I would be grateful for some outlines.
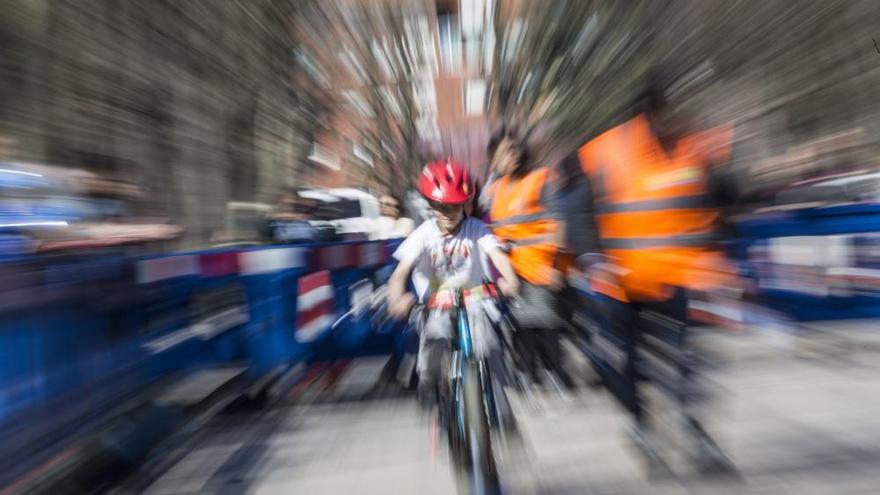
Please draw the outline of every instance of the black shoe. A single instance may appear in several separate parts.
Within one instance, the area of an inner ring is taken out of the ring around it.
[[[741,477],[734,464],[730,460],[723,456],[712,457],[699,460],[696,467],[700,475],[706,477],[717,478],[740,479]]]
[[[691,438],[691,442],[695,447],[695,458],[693,462],[698,472],[703,476],[720,477],[739,477],[739,473],[731,460],[727,458],[721,449],[715,442],[705,431],[700,423],[692,418],[688,418],[686,425],[688,434]]]

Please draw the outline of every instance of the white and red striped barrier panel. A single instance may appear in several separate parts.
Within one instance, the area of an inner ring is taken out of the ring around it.
[[[370,242],[359,244],[343,244],[324,246],[315,248],[301,247],[282,247],[247,251],[173,255],[142,260],[137,263],[137,283],[151,283],[186,276],[216,277],[234,275],[260,275],[293,268],[306,268],[306,271],[333,270],[348,268],[371,268],[389,263],[392,259],[391,250],[384,242]]]
[[[762,289],[772,289],[823,297],[833,296],[844,297],[860,294],[877,294],[880,290],[880,237],[872,233],[816,236],[793,236],[773,238],[749,248],[748,255]]]
[[[165,257],[148,259],[139,261],[136,266],[136,279],[138,283],[143,284],[156,282],[186,276],[196,275],[200,272],[198,255],[176,255]]]
[[[233,275],[237,275],[239,271],[239,265],[238,258],[240,253],[234,252],[225,252],[223,253],[215,253],[201,254],[199,258],[200,270],[200,274],[204,277],[215,277]]]
[[[287,269],[298,268],[303,268],[306,264],[307,248],[299,247],[286,247],[279,248],[249,251],[239,253],[239,259],[238,261],[241,275],[257,275],[271,273]]]
[[[357,262],[359,267],[364,268],[383,265],[390,261],[390,257],[384,243],[366,243],[359,246]]]
[[[358,253],[360,249],[360,245],[348,244],[339,244],[315,248],[312,263],[312,268],[318,270],[336,270],[346,268],[356,267],[358,263]]]
[[[311,268],[317,270],[335,270],[347,268],[367,268],[387,264],[392,260],[390,248],[383,242],[369,242],[358,244],[345,244],[317,247],[314,252]]]
[[[744,328],[745,316],[743,312],[743,306],[739,300],[733,298],[717,297],[707,297],[703,298],[690,298],[688,301],[687,311],[689,320],[703,324],[724,328],[730,330],[740,331]]]
[[[239,252],[230,252],[174,255],[141,260],[136,264],[137,283],[145,284],[187,276],[215,277],[233,275],[257,275],[271,273],[287,269],[305,267],[308,248],[300,247],[285,247]]]
[[[333,324],[335,317],[335,294],[329,270],[323,270],[299,278],[298,284],[297,307],[297,318],[295,330],[295,339],[302,343],[312,342]]]

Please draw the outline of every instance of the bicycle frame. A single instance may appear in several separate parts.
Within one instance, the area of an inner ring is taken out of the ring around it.
[[[463,371],[465,361],[473,358],[473,343],[466,309],[464,305],[463,296],[461,290],[455,290],[453,297],[453,305],[456,320],[454,340],[455,344],[452,353],[452,360],[453,366],[451,379],[453,396],[455,401],[456,425],[460,434],[464,435],[465,427],[465,416],[461,382],[464,378]]]
[[[456,337],[458,344],[458,349],[463,359],[470,359],[473,355],[473,342],[469,324],[467,312],[463,302],[461,291],[456,291],[454,298],[454,305],[456,313],[457,325],[457,333]]]
[[[458,346],[453,349],[453,361],[455,365],[454,378],[464,379],[462,371],[466,361],[474,359],[473,340],[466,308],[460,291],[456,291],[454,298],[454,306],[456,314],[456,324],[457,333],[455,337]],[[480,381],[487,414],[490,423],[494,424],[496,414],[492,385],[486,364],[480,360],[478,364]]]
[[[450,377],[454,404],[454,431],[450,431],[458,440],[454,443],[465,448],[464,459],[470,473],[473,493],[498,493],[498,483],[489,435],[490,424],[494,422],[495,411],[492,384],[486,364],[475,355],[471,330],[461,291],[456,291],[453,296],[457,332],[453,339],[454,344],[452,357],[453,369]]]

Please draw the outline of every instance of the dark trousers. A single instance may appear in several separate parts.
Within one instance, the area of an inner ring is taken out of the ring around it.
[[[623,353],[624,359],[617,372],[611,388],[613,393],[638,422],[644,421],[645,405],[640,389],[642,385],[649,382],[683,405],[691,398],[690,387],[693,369],[687,344],[687,298],[684,290],[678,290],[674,297],[666,301],[626,303],[610,299],[606,301],[606,324],[608,340]]]
[[[650,433],[654,425],[648,424],[648,406],[644,392],[647,387],[660,392],[672,402],[678,420],[670,425],[688,438],[687,450],[702,472],[729,472],[735,469],[715,442],[704,429],[693,407],[705,404],[707,395],[698,372],[706,350],[697,348],[697,342],[689,338],[687,320],[688,295],[680,289],[671,300],[659,302],[625,303],[611,300],[607,305],[605,330],[607,341],[615,343],[617,358],[613,371],[607,366],[605,379],[607,386],[630,413],[638,428],[636,434],[653,460],[657,454]]]

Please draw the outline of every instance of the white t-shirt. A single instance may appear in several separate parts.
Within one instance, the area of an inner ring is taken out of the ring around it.
[[[394,253],[394,257],[401,262],[413,261],[412,280],[420,301],[425,301],[430,295],[439,290],[476,287],[481,285],[488,274],[489,261],[487,255],[492,249],[501,248],[498,241],[482,221],[469,217],[464,219],[457,233],[450,235],[442,234],[434,219],[424,222],[410,234]]]

